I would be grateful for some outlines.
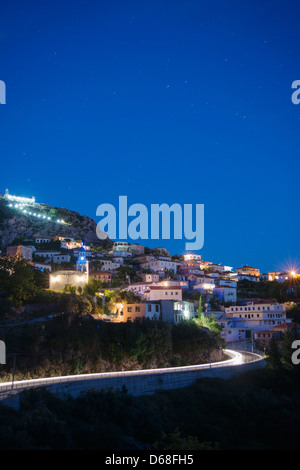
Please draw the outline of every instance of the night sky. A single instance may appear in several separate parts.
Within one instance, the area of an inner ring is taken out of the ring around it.
[[[129,204],[142,203],[148,206],[155,203],[205,204],[205,243],[200,252],[205,260],[236,267],[244,264],[259,267],[262,272],[285,269],[288,264],[300,264],[299,234],[300,228],[299,205],[300,107],[291,102],[291,83],[300,78],[300,4],[295,1],[240,1],[160,0],[60,1],[28,1],[2,2],[0,20],[0,79],[6,82],[8,103],[0,108],[1,191],[8,187],[12,194],[34,195],[37,201],[77,211],[96,219],[96,207],[103,202],[117,205],[119,195],[127,195]],[[148,246],[166,246],[172,254],[185,252],[185,240],[138,242]]]

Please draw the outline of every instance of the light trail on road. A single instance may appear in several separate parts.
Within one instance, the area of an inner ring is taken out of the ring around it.
[[[154,369],[146,369],[126,371],[109,372],[63,376],[42,378],[0,383],[0,395],[3,394],[7,395],[8,392],[19,392],[26,389],[80,381],[89,381],[97,379],[113,378],[118,377],[130,377],[146,375],[172,374],[175,373],[211,369],[222,368],[232,366],[236,366],[263,359],[263,357],[257,354],[251,353],[247,353],[247,358],[243,353],[228,349],[224,349],[223,352],[231,358],[223,361],[189,366],[174,367]],[[253,358],[249,361],[249,354]]]

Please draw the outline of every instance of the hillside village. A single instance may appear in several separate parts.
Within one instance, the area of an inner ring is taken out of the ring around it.
[[[150,248],[137,244],[132,244],[122,241],[110,242],[105,246],[100,242],[78,238],[75,229],[72,237],[72,225],[68,223],[68,237],[64,231],[65,220],[57,219],[52,221],[56,226],[56,234],[50,234],[46,229],[49,215],[40,213],[35,208],[35,199],[11,195],[7,190],[0,200],[17,215],[21,212],[23,217],[36,218],[44,224],[45,230],[28,236],[18,237],[3,246],[1,256],[10,259],[22,259],[27,261],[33,270],[43,273],[48,283],[45,288],[58,292],[73,292],[80,294],[86,286],[92,285],[94,297],[103,303],[108,292],[120,292],[124,294],[111,310],[106,309],[101,318],[106,321],[116,323],[131,321],[142,318],[174,323],[199,317],[213,317],[221,329],[221,336],[228,343],[248,340],[266,346],[273,337],[278,337],[293,325],[292,319],[287,317],[286,311],[291,305],[290,301],[278,303],[278,299],[254,296],[262,287],[269,283],[284,287],[285,293],[292,298],[297,297],[299,291],[298,274],[294,271],[282,273],[278,272],[261,273],[259,267],[241,266],[235,270],[231,267],[203,260],[201,255],[196,253],[187,253],[183,255],[172,255],[163,247]]]

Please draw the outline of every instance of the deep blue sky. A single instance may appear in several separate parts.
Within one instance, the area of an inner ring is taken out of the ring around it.
[[[257,266],[263,271],[284,268],[288,260],[296,263],[300,260],[299,237],[300,225],[299,206],[300,107],[291,103],[291,83],[300,77],[300,4],[295,1],[262,1],[140,0],[23,2],[13,0],[1,5],[0,28],[0,77],[7,85],[7,104],[0,107],[0,123],[1,191],[8,187],[11,193],[34,195],[38,201],[68,208],[96,218],[96,207],[103,202],[117,204],[119,195],[127,195],[129,203],[198,203],[205,203],[205,242],[201,253],[205,259],[236,267],[245,264]],[[164,245],[173,253],[183,253],[185,241],[139,242],[151,246]]]

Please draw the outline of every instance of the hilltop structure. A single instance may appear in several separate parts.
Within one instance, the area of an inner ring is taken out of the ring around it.
[[[33,204],[37,201],[35,201],[35,197],[33,196],[30,198],[28,198],[20,196],[11,195],[9,194],[9,190],[6,188],[5,192],[4,197],[7,201],[12,201],[17,202],[23,204]]]

